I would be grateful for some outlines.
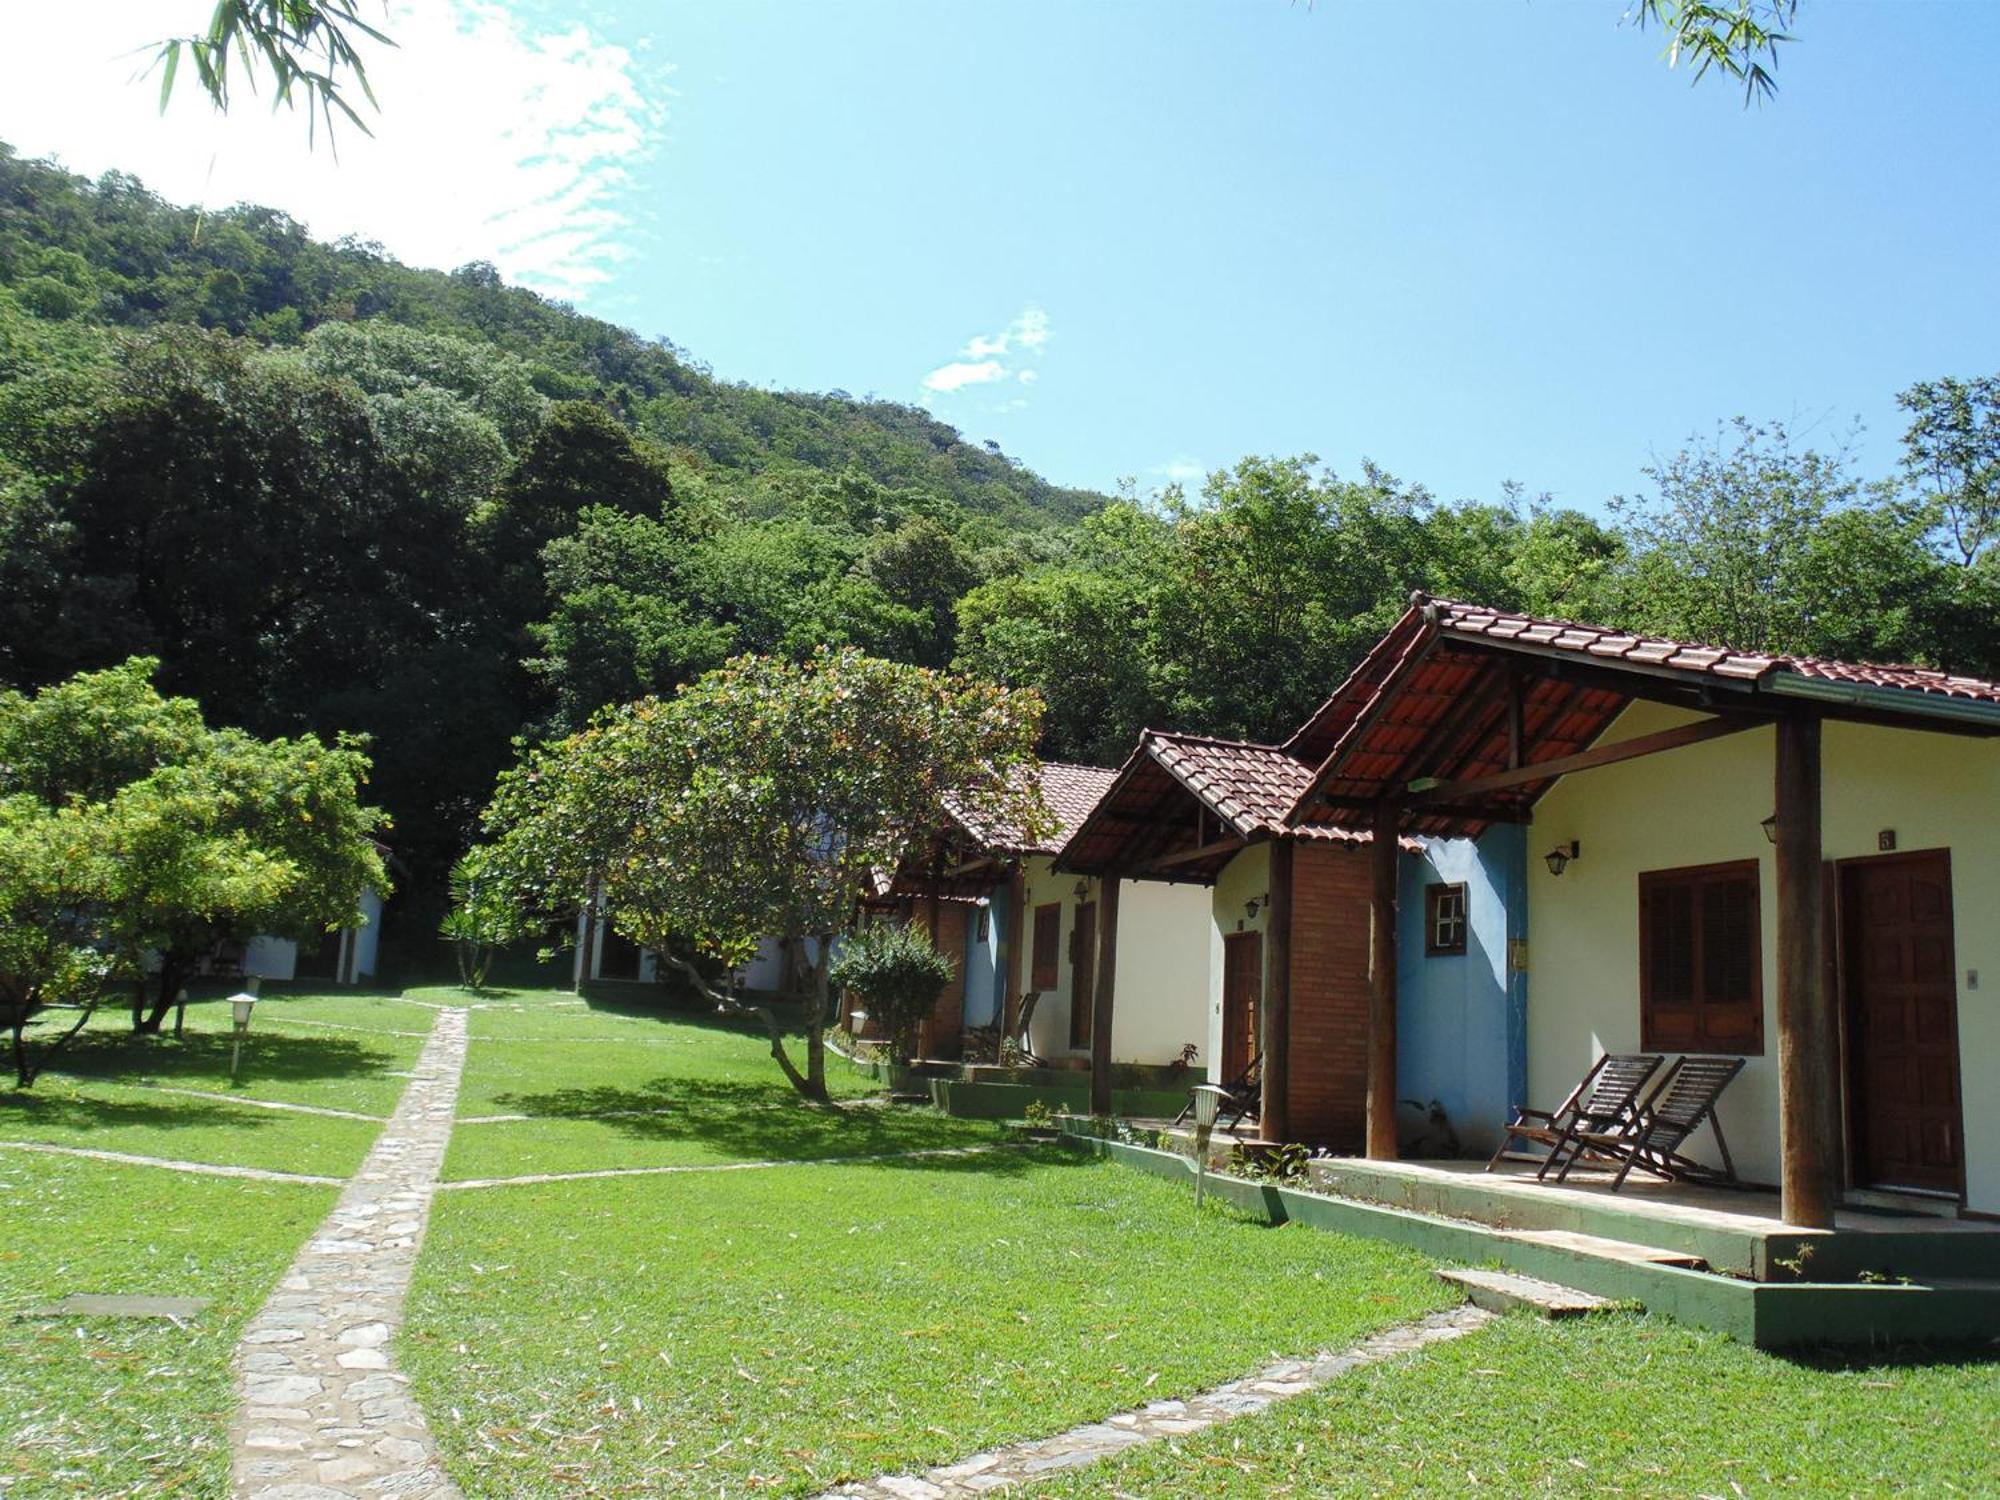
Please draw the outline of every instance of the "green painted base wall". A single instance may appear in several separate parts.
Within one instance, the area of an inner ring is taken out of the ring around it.
[[[1962,1342],[2000,1337],[2000,1286],[1765,1283],[1673,1267],[1607,1261],[1583,1253],[1513,1240],[1502,1229],[1285,1186],[1210,1175],[1208,1194],[1271,1223],[1294,1221],[1316,1228],[1386,1240],[1456,1264],[1505,1267],[1723,1332],[1765,1349],[1831,1343]],[[1071,1147],[1104,1155],[1171,1180],[1194,1184],[1193,1163],[1183,1155],[1100,1138],[1087,1121],[1066,1122],[1063,1139]]]

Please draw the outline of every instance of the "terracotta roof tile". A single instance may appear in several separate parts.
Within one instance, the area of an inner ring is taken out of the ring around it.
[[[1057,824],[1055,831],[1029,844],[1020,830],[966,815],[957,807],[947,807],[955,820],[986,848],[1012,853],[1053,854],[1068,842],[1116,779],[1116,770],[1047,760],[1041,763],[1041,789],[1044,800]]]
[[[1853,684],[2000,703],[2000,683],[1913,666],[1846,662],[1822,658],[1742,651],[1706,644],[1681,642],[1604,627],[1544,619],[1451,600],[1437,599],[1425,602],[1437,611],[1438,630],[1447,635],[1524,642],[1561,650],[1743,681],[1760,681],[1779,673]]]

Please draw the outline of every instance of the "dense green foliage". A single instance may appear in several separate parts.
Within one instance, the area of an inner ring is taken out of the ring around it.
[[[933,1012],[945,985],[954,979],[958,970],[953,960],[936,949],[922,929],[900,922],[882,922],[863,927],[849,938],[831,964],[828,982],[835,993],[851,993],[860,999],[878,1029],[887,1034],[893,1059],[907,1064],[915,1052],[920,1028]]]
[[[87,1015],[114,979],[139,980],[150,957],[157,971],[150,1009],[134,998],[134,1028],[158,1032],[164,1012],[200,963],[263,932],[306,942],[357,919],[364,889],[389,890],[374,834],[381,815],[360,800],[369,760],[357,744],[343,737],[330,747],[311,735],[265,741],[235,728],[210,729],[192,700],[164,698],[150,685],[156,662],[139,657],[121,666],[76,676],[32,694],[0,690],[0,1019],[12,1032],[17,1078],[25,1088],[36,1072],[24,1044],[24,1028],[47,1008],[64,1003]]]
[[[126,176],[87,181],[0,150],[0,682],[27,688],[143,653],[162,659],[162,685],[257,735],[370,735],[377,799],[429,914],[391,925],[430,959],[448,876],[514,747],[578,731],[604,706],[669,693],[746,651],[802,660],[826,646],[972,673],[1042,693],[1045,755],[1115,764],[1143,725],[1280,739],[1322,700],[1413,590],[1734,644],[2000,672],[2000,382],[1954,377],[1909,388],[1905,465],[1875,477],[1774,427],[1726,426],[1660,459],[1606,520],[1508,493],[1452,502],[1375,469],[1333,475],[1310,458],[1247,458],[1193,492],[1106,499],[1051,485],[908,405],[750,388],[718,380],[676,350],[502,283],[490,266],[420,272],[363,243],[319,244],[285,216],[253,207],[204,214],[164,204]]]
[[[952,805],[1004,826],[1041,830],[1050,818],[1031,774],[1041,709],[1036,695],[848,650],[818,652],[802,665],[772,656],[738,657],[667,699],[650,697],[600,715],[587,730],[530,753],[502,778],[485,822],[493,838],[480,869],[513,890],[521,910],[543,920],[566,917],[590,894],[602,897],[617,931],[659,956],[719,1007],[737,1008],[733,996],[712,986],[695,957],[733,966],[748,961],[766,936],[816,941],[812,988],[805,1001],[806,1068],[794,1068],[770,1011],[759,1008],[776,1061],[804,1095],[826,1100],[822,1030],[830,1016],[828,976],[832,939],[849,928],[876,875],[934,828],[939,806]]]

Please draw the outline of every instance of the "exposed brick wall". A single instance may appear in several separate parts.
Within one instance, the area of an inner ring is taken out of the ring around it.
[[[1295,845],[1290,993],[1288,1133],[1293,1140],[1358,1153],[1365,1145],[1370,872],[1367,850],[1327,846],[1302,840]]]

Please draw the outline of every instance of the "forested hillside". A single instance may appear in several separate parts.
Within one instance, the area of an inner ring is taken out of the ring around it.
[[[2000,570],[1991,544],[2000,479],[2000,392],[1991,381],[1941,381],[1908,391],[1907,469],[1871,477],[1772,428],[1728,424],[1656,465],[1607,521],[1507,496],[1449,503],[1374,469],[1343,478],[1306,459],[1247,458],[1193,496],[1107,499],[1055,486],[910,407],[719,382],[677,350],[503,284],[490,267],[416,271],[363,244],[321,245],[283,215],[253,207],[205,214],[163,203],[126,176],[90,182],[0,149],[0,684],[31,686],[140,654],[162,658],[162,687],[200,699],[212,719],[263,734],[349,730],[371,735],[377,797],[419,898],[436,893],[515,742],[577,727],[600,705],[674,688],[739,651],[801,654],[828,643],[1040,687],[1049,707],[1046,753],[1115,763],[1142,725],[1280,737],[1323,697],[1414,589],[1743,645],[2000,670]]]

